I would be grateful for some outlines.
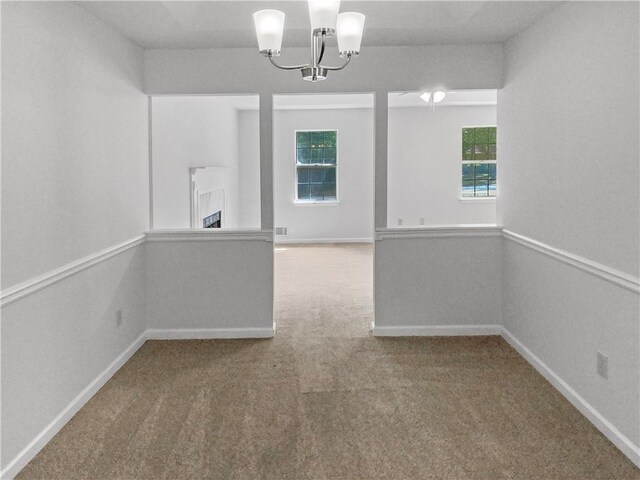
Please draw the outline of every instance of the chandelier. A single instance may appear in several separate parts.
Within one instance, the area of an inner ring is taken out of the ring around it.
[[[260,53],[268,58],[275,67],[285,70],[300,70],[304,80],[317,82],[325,79],[329,71],[342,70],[350,63],[352,56],[359,54],[365,18],[363,14],[355,12],[344,12],[339,14],[340,0],[308,0],[311,32],[311,62],[307,64],[286,66],[277,64],[274,58],[280,55],[283,34],[285,14],[281,11],[268,9],[255,12],[253,16]],[[327,36],[337,35],[338,50],[340,57],[345,59],[343,64],[339,66],[327,66],[321,64],[325,51]]]

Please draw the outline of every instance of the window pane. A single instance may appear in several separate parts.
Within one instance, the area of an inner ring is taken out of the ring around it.
[[[462,139],[464,147],[465,146],[471,146],[474,142],[474,129],[472,128],[463,128]]]
[[[488,155],[489,159],[492,160],[496,160],[497,158],[496,154],[497,154],[496,150],[496,146],[495,144],[491,144],[487,147],[489,148]]]
[[[325,199],[335,199],[336,195],[336,184],[334,183],[324,183],[323,195]]]
[[[479,164],[475,164],[475,174],[477,178],[484,178],[488,177],[489,173],[489,164],[485,164],[481,163]]]
[[[473,160],[473,145],[463,145],[463,160]]]
[[[462,193],[462,195],[466,197],[467,196],[473,197],[474,195],[474,183],[473,179],[469,180],[463,180]]]
[[[309,183],[309,169],[307,168],[298,168],[298,184],[304,184]]]
[[[323,163],[323,159],[322,157],[323,153],[323,149],[321,148],[313,148],[311,151],[312,156],[311,157],[311,163],[317,164],[318,163]]]
[[[297,163],[302,164],[307,164],[311,162],[311,150],[307,148],[298,148],[297,151]]]
[[[324,163],[327,164],[335,164],[336,162],[336,147],[332,147],[328,148],[326,146],[323,150],[324,154]]]
[[[473,180],[474,172],[474,166],[471,164],[463,164],[462,167],[462,172],[463,180]]]
[[[310,197],[315,200],[324,200],[323,189],[323,184],[315,184],[311,185],[311,190]]]
[[[314,169],[309,169],[310,171],[310,183],[315,184],[323,183],[322,182],[322,171],[319,167]]]
[[[487,160],[489,156],[488,153],[488,145],[481,144],[478,144],[474,145],[474,160]]]
[[[474,134],[474,143],[479,144],[485,144],[489,143],[489,128],[476,128]]]
[[[334,168],[329,168],[325,169],[325,174],[324,181],[328,183],[336,183],[336,169]]]
[[[297,147],[305,147],[309,146],[309,142],[310,132],[297,132],[296,137]]]
[[[497,139],[497,127],[489,127],[489,143],[496,143]]]
[[[488,164],[488,170],[489,176],[493,178],[494,180],[496,177],[496,164]]]
[[[328,131],[324,132],[324,146],[327,147],[336,147],[337,142],[336,139],[336,131]]]
[[[324,143],[324,139],[323,132],[319,131],[321,132],[310,132],[311,138],[310,136],[311,147],[313,148],[318,147],[322,147]]]
[[[496,179],[494,178],[489,180],[489,195],[492,196],[496,196]]]
[[[309,199],[310,187],[308,184],[299,184],[298,187],[298,199]]]

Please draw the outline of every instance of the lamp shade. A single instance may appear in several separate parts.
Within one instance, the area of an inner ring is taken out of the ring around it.
[[[335,32],[340,4],[340,0],[308,0],[308,4],[311,27],[312,31],[320,31]]]
[[[341,55],[352,54],[359,54],[361,43],[365,19],[365,15],[355,12],[345,12],[338,15],[337,24],[337,32],[338,50]]]
[[[267,53],[280,54],[284,26],[285,14],[280,11],[267,9],[255,12],[253,16],[254,20],[259,49],[261,53]]]

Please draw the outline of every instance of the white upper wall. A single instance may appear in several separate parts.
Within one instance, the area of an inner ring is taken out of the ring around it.
[[[145,90],[148,94],[209,93],[290,93],[359,92],[421,90],[426,88],[453,89],[491,89],[500,88],[502,84],[502,44],[484,44],[480,45],[449,45],[406,47],[375,47],[363,52],[343,71],[331,72],[325,81],[314,84],[302,80],[300,72],[276,70],[267,59],[260,56],[256,48],[178,49],[145,50],[146,73]],[[283,64],[305,62],[309,56],[309,48],[290,48],[277,60]],[[341,62],[334,51],[327,51],[326,63],[335,65]]]
[[[240,184],[240,172],[239,143],[252,142],[259,145],[257,124],[242,132],[247,136],[238,136],[238,106],[245,108],[258,106],[258,96],[179,96],[175,97],[154,97],[152,101],[153,217],[153,229],[190,228],[190,167],[219,167],[217,184],[225,190],[224,226],[230,228],[260,225],[241,225],[240,212],[250,207],[241,207]],[[254,163],[251,169],[242,168],[243,179],[247,182],[252,180],[259,181],[259,166]],[[259,197],[257,207],[259,212]]]
[[[399,226],[398,220],[402,218],[402,226],[420,226],[420,219],[424,219],[424,225],[496,224],[496,204],[494,199],[481,199],[461,200],[462,127],[496,125],[496,106],[447,106],[439,104],[432,108],[424,104],[418,107],[389,108],[388,169],[388,227]],[[498,172],[498,185],[500,180]]]
[[[147,100],[143,93],[143,51],[75,4],[67,3],[2,2],[2,288],[9,287],[141,234],[148,225],[148,179]]]
[[[512,231],[637,276],[639,272],[640,211],[639,170],[639,49],[638,2],[577,2],[565,5],[552,12],[544,20],[506,44],[506,66],[504,87],[498,96],[498,139],[500,190],[498,204],[499,216],[505,228]]]
[[[275,225],[288,227],[288,236],[275,239],[292,241],[301,240],[326,239],[344,240],[348,239],[371,240],[373,236],[373,109],[356,108],[352,109],[276,110],[274,114],[274,205]],[[296,177],[295,130],[334,130],[338,130],[338,164],[337,168],[338,204],[296,204]],[[373,96],[367,96],[371,107],[373,103]],[[278,105],[280,97],[276,97],[274,105]],[[347,101],[354,96],[344,95]]]

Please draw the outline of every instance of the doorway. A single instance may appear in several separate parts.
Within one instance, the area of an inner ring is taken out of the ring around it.
[[[274,207],[274,314],[279,336],[332,336],[347,337],[368,336],[373,315],[373,250],[374,228],[373,166],[374,138],[374,100],[372,94],[325,94],[319,95],[274,95],[273,109]]]

